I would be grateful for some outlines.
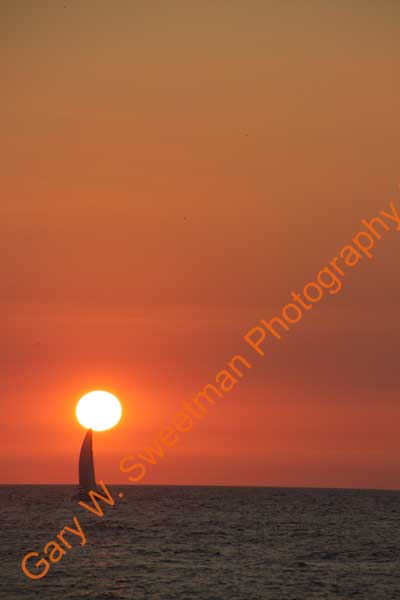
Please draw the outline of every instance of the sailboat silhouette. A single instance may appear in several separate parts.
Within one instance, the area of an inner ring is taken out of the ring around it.
[[[97,491],[94,464],[92,441],[92,429],[89,429],[86,434],[82,444],[79,460],[79,492],[73,496],[73,499],[77,499],[84,500],[89,498],[89,494],[90,490]]]

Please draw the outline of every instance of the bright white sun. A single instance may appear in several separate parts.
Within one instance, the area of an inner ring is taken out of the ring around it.
[[[76,416],[80,424],[87,429],[91,429],[95,431],[103,431],[114,427],[120,420],[122,413],[122,407],[117,397],[110,393],[105,391],[93,391],[83,396],[78,402],[76,408]]]

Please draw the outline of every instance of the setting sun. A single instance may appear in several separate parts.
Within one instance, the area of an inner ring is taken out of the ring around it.
[[[122,413],[122,407],[117,397],[110,393],[105,391],[93,391],[84,395],[78,402],[76,408],[76,416],[79,423],[87,429],[92,429],[95,431],[103,431],[114,427],[120,420]]]

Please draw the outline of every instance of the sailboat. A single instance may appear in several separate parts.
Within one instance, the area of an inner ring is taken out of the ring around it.
[[[91,490],[96,491],[97,489],[95,476],[93,452],[92,441],[92,429],[89,429],[86,434],[82,444],[79,460],[79,492],[74,495],[72,499],[86,500],[89,499],[89,493]]]

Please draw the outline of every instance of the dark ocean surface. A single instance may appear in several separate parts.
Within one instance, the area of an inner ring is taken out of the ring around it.
[[[388,600],[400,599],[400,492],[380,491],[209,487],[109,487],[117,502],[114,507],[104,505],[105,517],[97,517],[70,500],[75,488],[71,486],[0,486],[0,540],[1,556],[0,598],[6,600],[22,599],[65,600],[95,599],[104,600],[186,600],[290,600],[333,599]],[[31,581],[21,570],[21,561],[26,553],[36,551],[41,555],[28,565],[45,556],[42,549],[65,525],[73,527],[75,514],[88,541],[83,547],[78,536],[68,533],[64,536],[72,546],[57,564],[52,564],[45,578]],[[118,492],[124,492],[124,498],[118,499]]]

